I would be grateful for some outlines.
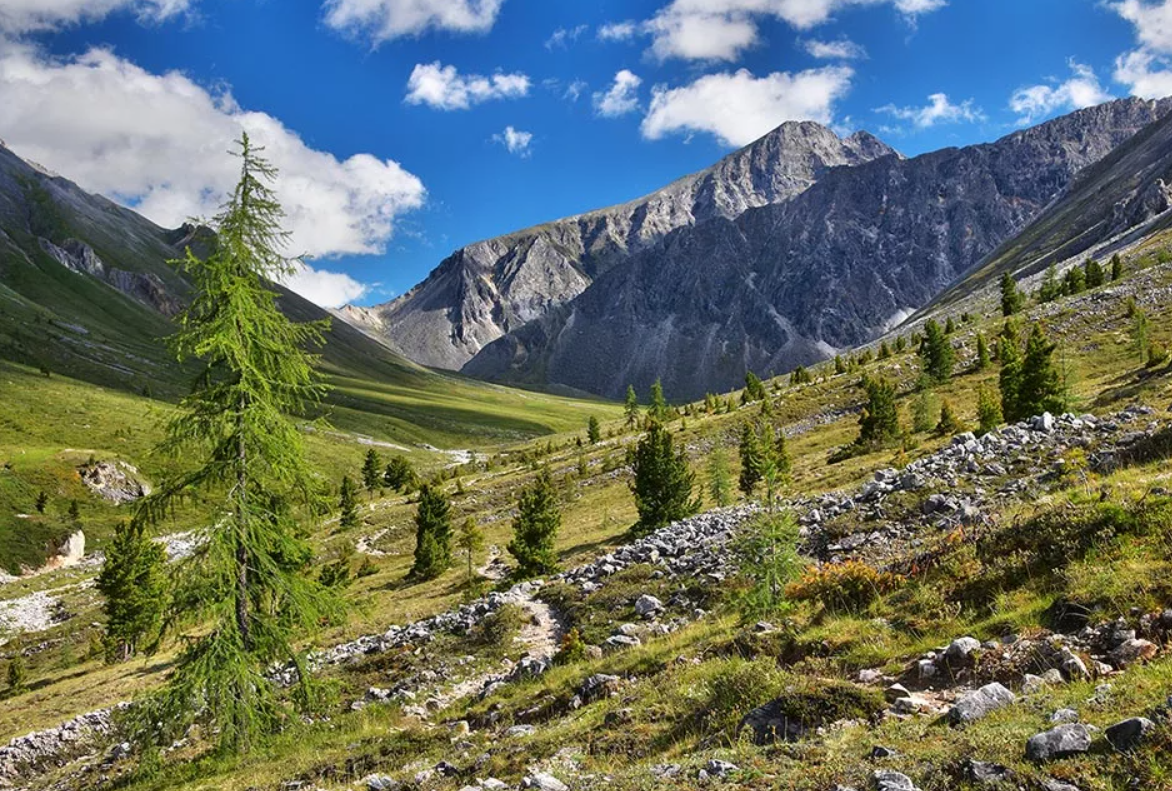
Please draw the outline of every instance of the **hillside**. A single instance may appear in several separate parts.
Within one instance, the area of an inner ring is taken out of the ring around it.
[[[578,296],[597,278],[640,251],[654,246],[669,232],[714,218],[734,218],[749,208],[783,202],[804,191],[832,168],[857,164],[896,154],[885,144],[865,132],[842,139],[824,126],[808,122],[787,123],[754,143],[726,157],[711,168],[682,178],[651,195],[614,207],[586,213],[465,247],[444,260],[423,283],[387,304],[366,309],[349,306],[340,314],[386,339],[409,358],[429,366],[457,370],[497,338],[543,316]]]
[[[736,385],[748,370],[778,374],[870,341],[929,302],[1038,217],[1083,169],[1094,164],[1166,112],[1170,104],[1130,99],[1083,110],[989,144],[940,151],[909,159],[889,157],[833,171],[790,201],[748,210],[734,219],[717,218],[674,233],[605,273],[573,301],[484,348],[464,369],[465,373],[493,381],[564,385],[612,397],[620,397],[629,383],[643,390],[659,377],[672,398],[691,399]]]

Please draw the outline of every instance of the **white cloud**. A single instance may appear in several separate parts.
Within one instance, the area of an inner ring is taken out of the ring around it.
[[[1172,0],[1164,0],[1154,3],[1143,0],[1123,0],[1109,3],[1109,7],[1134,26],[1140,48],[1122,54],[1116,59],[1113,79],[1126,86],[1133,95],[1149,98],[1162,98],[1172,93]]]
[[[671,89],[658,85],[654,90],[650,109],[642,124],[642,134],[649,139],[658,139],[675,132],[709,132],[729,146],[743,146],[759,138],[786,121],[809,120],[827,124],[833,120],[833,104],[848,92],[854,71],[846,66],[833,66],[790,74],[781,72],[758,78],[747,70],[707,75],[686,86]]]
[[[529,132],[518,130],[509,124],[503,132],[493,135],[493,141],[505,146],[509,153],[523,157],[528,157],[531,153],[530,145],[534,135]]]
[[[637,111],[639,107],[638,90],[642,83],[642,79],[626,68],[616,73],[613,84],[606,92],[596,92],[593,96],[594,107],[599,116],[611,118],[620,116]]]
[[[577,41],[579,37],[590,28],[586,25],[580,25],[573,28],[559,28],[546,40],[545,45],[546,49],[565,48]]]
[[[1068,63],[1073,75],[1065,81],[1021,87],[1012,94],[1009,104],[1011,110],[1019,115],[1018,124],[1027,125],[1060,111],[1081,109],[1108,101],[1112,98],[1102,87],[1092,68],[1071,59]]]
[[[802,46],[812,57],[820,59],[837,59],[841,60],[854,59],[863,59],[867,57],[867,53],[863,47],[848,39],[843,38],[832,41],[827,41],[812,39],[802,42]]]
[[[328,308],[337,308],[361,298],[371,292],[371,286],[362,283],[344,273],[316,269],[306,263],[296,263],[291,274],[281,278],[281,282],[289,289],[320,306]]]
[[[828,22],[835,12],[854,6],[887,4],[910,20],[944,6],[947,0],[673,0],[643,25],[643,30],[653,36],[652,53],[661,59],[676,58],[706,60],[736,61],[743,52],[759,43],[758,21],[762,17],[772,17],[802,31]]]
[[[624,22],[608,23],[600,26],[597,33],[597,37],[603,41],[627,41],[639,35],[640,29],[639,25],[633,21],[622,21]]]
[[[163,226],[174,227],[192,217],[211,217],[238,178],[238,162],[226,154],[242,130],[247,132],[281,171],[276,191],[287,213],[286,226],[291,232],[290,254],[325,255],[383,253],[400,215],[423,205],[425,190],[420,180],[393,161],[361,153],[342,160],[327,151],[313,149],[275,117],[240,107],[227,90],[209,91],[179,72],[153,74],[103,48],[58,60],[29,45],[0,41],[0,136],[20,155],[73,179],[86,189],[112,196]]]
[[[573,80],[567,87],[562,97],[576,103],[584,91],[588,88],[588,84],[582,80]]]
[[[928,128],[941,123],[976,122],[986,120],[983,112],[975,106],[972,99],[965,100],[958,105],[951,102],[945,93],[935,93],[928,97],[928,105],[921,107],[898,107],[892,104],[877,108],[876,112],[888,114],[898,119],[911,122],[918,128]]]
[[[389,40],[407,36],[419,35],[429,30],[438,30],[462,33],[484,33],[492,28],[505,0],[325,0],[325,23],[331,28],[370,40],[373,45]]]
[[[0,29],[12,33],[23,33],[100,20],[113,13],[124,12],[132,13],[143,22],[161,22],[187,12],[194,4],[194,0],[0,0]]]
[[[437,61],[430,64],[417,64],[409,78],[405,101],[411,104],[426,104],[437,109],[447,110],[468,109],[473,105],[496,99],[524,97],[529,93],[530,78],[522,73],[506,74],[498,73],[491,76],[473,75],[461,75],[453,65],[444,66]]]

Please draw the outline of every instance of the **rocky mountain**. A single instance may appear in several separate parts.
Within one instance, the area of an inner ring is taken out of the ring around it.
[[[370,309],[347,307],[339,315],[385,338],[416,362],[440,368],[459,369],[486,345],[585,292],[594,280],[638,252],[653,247],[669,232],[714,218],[732,219],[750,208],[780,203],[798,195],[835,167],[861,164],[892,155],[895,151],[865,131],[843,139],[821,125],[806,122],[786,124],[706,170],[683,178],[652,194],[629,203],[561,220],[463,247],[440,264],[423,283],[392,302]]]
[[[926,304],[1037,218],[1083,172],[1166,114],[1172,103],[1130,99],[1086,109],[986,144],[934,152],[911,159],[889,156],[824,173],[816,184],[787,201],[750,209],[734,218],[717,217],[674,232],[599,275],[578,297],[488,346],[463,368],[464,373],[496,381],[565,386],[618,398],[630,383],[643,390],[659,377],[672,399],[694,398],[735,385],[748,370],[777,374],[867,341]]]

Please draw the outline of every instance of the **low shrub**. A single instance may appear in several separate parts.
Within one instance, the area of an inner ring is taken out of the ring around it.
[[[857,612],[865,608],[877,598],[895,589],[904,580],[899,575],[879,571],[860,561],[851,560],[841,563],[834,563],[808,568],[802,577],[785,588],[787,597],[796,601],[819,601],[826,609],[834,611]]]

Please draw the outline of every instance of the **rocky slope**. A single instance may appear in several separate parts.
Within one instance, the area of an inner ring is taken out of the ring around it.
[[[660,377],[670,398],[687,399],[734,386],[748,370],[777,374],[867,341],[928,302],[1034,220],[1081,173],[1165,114],[1172,103],[1127,99],[1080,111],[989,144],[940,151],[909,159],[887,157],[826,173],[816,184],[787,202],[751,209],[732,220],[719,217],[673,233],[598,277],[578,298],[487,347],[463,369],[465,373],[491,380],[566,386],[618,398],[630,383],[643,390]]]
[[[372,309],[344,308],[339,315],[384,337],[417,363],[457,370],[487,344],[579,295],[598,277],[634,253],[652,247],[670,231],[715,218],[734,218],[750,208],[783,202],[802,192],[833,167],[859,164],[895,154],[891,148],[864,131],[844,139],[816,123],[788,123],[704,171],[686,177],[646,197],[619,206],[575,216],[462,248],[440,264],[423,283],[396,300]]]

